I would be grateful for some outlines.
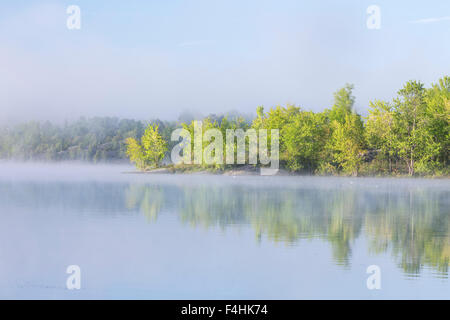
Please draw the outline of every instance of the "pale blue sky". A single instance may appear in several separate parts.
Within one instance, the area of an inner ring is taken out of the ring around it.
[[[8,0],[0,3],[0,121],[40,120],[47,119],[58,120],[71,119],[81,116],[113,116],[146,119],[152,118],[175,119],[181,111],[188,109],[205,114],[233,110],[252,113],[259,104],[268,108],[277,104],[291,103],[317,111],[331,106],[334,91],[348,82],[355,84],[356,108],[363,113],[371,99],[390,99],[404,82],[410,79],[422,80],[427,85],[450,72],[450,0],[398,0],[394,1],[336,0],[302,1],[287,0],[271,1],[200,0],[180,1],[101,1],[87,0],[53,1]],[[76,4],[81,8],[81,30],[66,29],[67,5]],[[381,8],[381,30],[368,30],[366,8],[374,3]]]

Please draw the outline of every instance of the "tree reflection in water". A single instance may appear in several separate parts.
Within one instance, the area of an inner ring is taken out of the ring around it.
[[[450,223],[448,205],[449,192],[444,190],[430,190],[426,188],[400,189],[389,185],[384,188],[364,188],[302,187],[288,188],[252,186],[235,184],[229,185],[159,185],[131,184],[126,191],[126,204],[128,209],[139,209],[151,221],[156,221],[160,211],[166,208],[176,212],[183,223],[193,226],[218,226],[222,228],[232,225],[252,225],[257,240],[264,236],[273,241],[294,244],[302,239],[318,238],[327,241],[331,246],[334,260],[338,265],[349,266],[354,240],[361,236],[367,237],[370,253],[378,253],[391,252],[398,264],[407,275],[418,275],[424,266],[433,268],[440,277],[448,277],[450,250]]]

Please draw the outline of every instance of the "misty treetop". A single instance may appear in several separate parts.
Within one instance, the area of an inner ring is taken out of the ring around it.
[[[427,88],[419,81],[409,81],[397,92],[397,96],[391,101],[373,100],[369,105],[368,116],[364,118],[354,110],[353,86],[348,84],[334,93],[334,104],[322,112],[313,112],[293,105],[277,106],[266,111],[261,106],[256,109],[256,118],[250,119],[235,112],[232,116],[220,115],[211,115],[203,119],[203,129],[215,128],[224,132],[228,129],[280,129],[280,166],[290,171],[313,174],[378,175],[418,174],[423,175],[449,175],[450,76],[445,76]],[[177,122],[156,120],[148,122],[110,118],[81,119],[73,123],[59,126],[47,122],[41,123],[34,122],[0,129],[0,157],[9,159],[42,160],[80,160],[97,161],[130,159],[141,171],[167,164],[172,147],[177,143],[170,140],[171,134],[176,128],[184,128],[193,134],[193,119],[186,113]],[[231,165],[221,165],[214,168],[227,169]],[[199,167],[208,167],[203,164]]]

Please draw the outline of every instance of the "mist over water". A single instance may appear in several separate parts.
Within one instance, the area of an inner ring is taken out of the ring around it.
[[[344,1],[253,0],[137,1],[45,1],[0,1],[0,299],[450,299],[450,193],[448,104],[450,100],[449,28],[450,0]],[[280,176],[257,176],[266,167],[264,145],[270,149],[270,165],[280,169]],[[209,163],[207,155],[236,159],[237,164]],[[171,152],[182,146],[186,161],[178,164]],[[70,270],[79,270],[80,287],[72,288]],[[173,133],[180,127],[188,131],[177,139]],[[377,270],[373,275],[378,288],[370,287],[371,270]],[[300,176],[293,173],[313,173],[318,176]],[[440,179],[411,178],[420,176],[446,178]],[[270,139],[261,137],[269,129]],[[160,174],[175,171],[189,174]]]
[[[448,298],[450,287],[448,274],[450,235],[450,184],[449,180],[312,177],[287,177],[129,174],[134,168],[124,165],[105,165],[9,163],[1,162],[0,170],[0,297],[9,298],[241,298]],[[66,267],[75,264],[82,269],[81,290],[66,290]],[[368,290],[366,285],[368,265],[379,265],[382,276],[382,290]]]

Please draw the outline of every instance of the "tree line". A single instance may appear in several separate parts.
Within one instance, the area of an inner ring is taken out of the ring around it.
[[[397,96],[391,101],[376,100],[370,103],[367,117],[363,117],[354,110],[353,86],[348,84],[334,93],[334,104],[322,112],[312,112],[293,105],[277,106],[265,112],[264,107],[260,106],[256,109],[257,116],[250,123],[241,117],[231,121],[224,117],[208,117],[202,120],[204,130],[213,128],[218,129],[226,136],[226,129],[279,129],[279,160],[282,167],[290,171],[312,174],[379,175],[449,175],[449,165],[450,77],[446,76],[427,89],[420,81],[409,81],[397,92]],[[169,147],[173,142],[159,135],[159,125],[149,125],[141,139],[129,138],[127,142],[127,154],[140,170],[144,170],[159,166],[168,153]],[[194,140],[194,123],[179,124],[191,133],[191,141]],[[226,169],[235,165],[215,165],[216,169]],[[212,167],[203,163],[200,167]]]
[[[103,117],[97,117],[91,119],[81,118],[75,122],[58,125],[47,121],[42,123],[34,121],[13,126],[5,126],[0,128],[0,158],[4,159],[44,161],[61,160],[79,160],[95,162],[117,160],[126,160],[126,146],[124,142],[127,137],[141,137],[147,124],[141,121]]]
[[[427,88],[420,81],[409,81],[397,92],[397,96],[391,101],[376,100],[369,103],[368,115],[363,117],[354,110],[353,86],[348,84],[334,93],[334,104],[321,112],[314,112],[292,105],[273,107],[266,111],[262,106],[257,107],[256,116],[251,119],[237,113],[218,115],[210,115],[202,119],[204,130],[215,128],[225,133],[227,129],[279,129],[280,166],[288,171],[311,174],[378,175],[449,175],[450,76],[445,76]],[[0,158],[26,160],[83,160],[92,162],[130,159],[141,171],[170,163],[170,151],[177,142],[171,141],[171,133],[177,128],[184,128],[193,134],[193,118],[183,114],[178,121],[141,121],[112,118],[82,118],[75,122],[58,125],[47,122],[33,122],[0,128]],[[213,169],[225,170],[234,165],[216,165]],[[202,163],[203,168],[212,167]]]

